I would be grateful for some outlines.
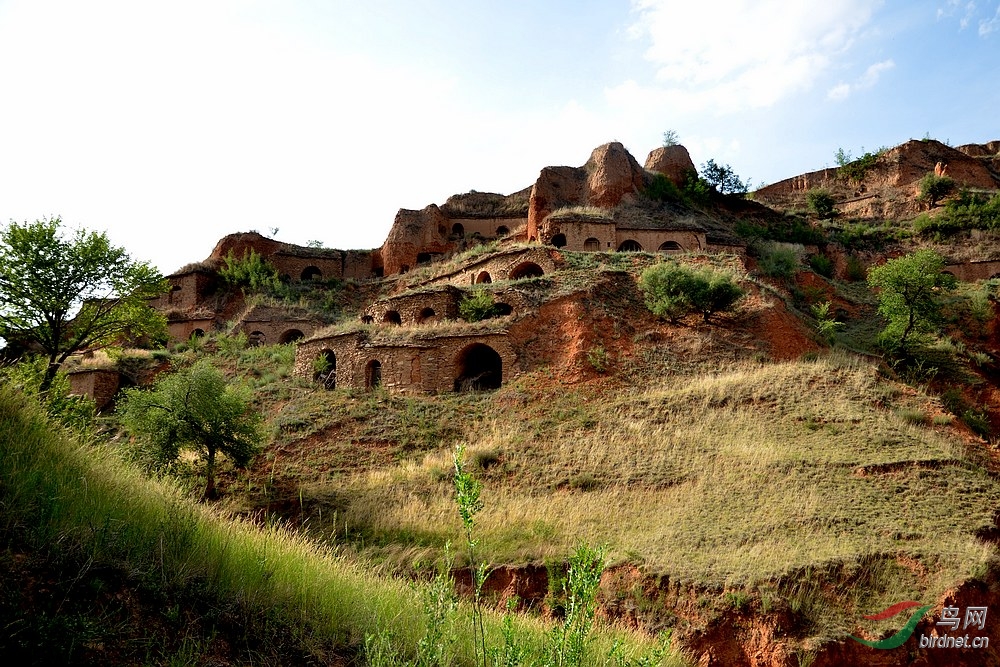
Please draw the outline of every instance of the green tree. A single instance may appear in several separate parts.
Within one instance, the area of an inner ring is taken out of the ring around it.
[[[672,129],[667,129],[663,134],[663,147],[669,147],[678,145],[679,141],[679,137],[677,132]]]
[[[0,335],[13,342],[35,344],[43,353],[48,363],[40,390],[47,391],[62,363],[76,351],[102,347],[145,336],[155,337],[165,331],[166,319],[148,306],[148,300],[161,294],[168,288],[160,273],[148,263],[134,261],[124,249],[112,246],[106,234],[78,229],[67,237],[61,231],[62,220],[57,217],[23,224],[12,222],[0,231]]]
[[[936,206],[937,202],[955,190],[955,183],[953,179],[947,176],[938,176],[933,173],[928,173],[923,177],[919,183],[919,200],[928,202],[930,207]]]
[[[217,454],[224,454],[238,467],[245,467],[259,451],[263,438],[260,415],[251,408],[248,395],[241,389],[227,383],[222,373],[203,360],[187,369],[167,375],[157,382],[153,390],[133,389],[127,390],[119,412],[122,423],[129,433],[149,446],[149,453],[157,463],[166,464],[176,462],[182,449],[194,451],[204,460],[206,484],[202,499],[214,499],[217,495],[215,481]]]
[[[739,177],[729,165],[720,165],[710,159],[707,163],[703,164],[701,173],[704,180],[718,192],[721,194],[746,194],[748,190],[748,186]]]
[[[891,260],[880,266],[870,269],[868,273],[868,286],[879,291],[879,312],[888,322],[881,335],[882,342],[887,347],[905,352],[914,335],[933,331],[940,317],[941,307],[940,296],[943,291],[952,290],[957,285],[954,276],[943,271],[944,259],[932,250],[922,250]]]

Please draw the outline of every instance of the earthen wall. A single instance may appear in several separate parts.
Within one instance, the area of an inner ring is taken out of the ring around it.
[[[688,231],[679,231],[623,229],[619,228],[616,232],[616,249],[627,240],[633,240],[639,243],[644,251],[653,253],[657,252],[661,244],[672,241],[680,245],[683,251],[702,251],[706,245],[704,233]]]
[[[498,227],[507,227],[508,235],[515,230],[527,225],[527,216],[523,217],[471,218],[452,218],[449,222],[449,233],[456,224],[461,224],[464,230],[464,236],[469,237],[475,234],[491,239],[500,237],[497,232]]]
[[[70,386],[70,393],[76,395],[85,395],[94,400],[97,410],[102,411],[110,405],[120,386],[121,380],[120,374],[116,370],[102,369],[85,369],[71,372],[68,375]]]
[[[328,350],[336,356],[336,388],[363,389],[369,388],[372,361],[380,364],[381,386],[396,393],[437,393],[454,391],[456,379],[461,375],[461,359],[463,352],[471,346],[479,344],[490,346],[500,357],[502,362],[503,384],[519,375],[518,356],[504,333],[448,336],[416,340],[408,343],[384,344],[368,341],[362,333],[349,333],[336,336],[311,340],[297,345],[295,371],[300,377],[312,379],[314,375],[314,361]]]

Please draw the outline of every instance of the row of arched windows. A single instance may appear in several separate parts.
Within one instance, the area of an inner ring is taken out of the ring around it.
[[[483,343],[474,343],[464,348],[456,358],[454,386],[455,391],[473,391],[497,389],[501,386],[503,378],[502,357],[491,347]],[[314,360],[314,381],[330,391],[337,388],[337,362],[336,355],[331,349],[323,349]],[[365,389],[375,389],[382,385],[382,362],[378,359],[370,359],[365,365]]]

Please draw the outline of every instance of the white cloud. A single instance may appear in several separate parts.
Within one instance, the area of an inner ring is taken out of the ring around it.
[[[827,3],[789,3],[778,0],[750,1],[705,0],[697,3],[680,3],[669,0],[634,0],[633,7],[639,18],[629,33],[650,43],[644,57],[656,68],[655,81],[647,86],[665,99],[687,108],[728,112],[770,107],[795,92],[809,88],[852,43],[869,21],[878,2],[871,0],[845,0]],[[610,90],[610,97],[636,95],[627,83]]]
[[[864,74],[860,76],[856,82],[852,84],[842,82],[830,90],[827,95],[828,99],[835,101],[841,101],[848,98],[851,94],[857,91],[870,89],[876,85],[880,78],[883,72],[889,71],[895,67],[894,61],[890,59],[885,61],[880,62],[870,65],[866,70]]]
[[[1000,7],[998,7],[993,17],[989,19],[980,20],[978,32],[980,36],[984,37],[995,31],[1000,30]]]

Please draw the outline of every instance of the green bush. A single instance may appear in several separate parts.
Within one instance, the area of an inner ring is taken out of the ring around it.
[[[838,177],[844,179],[855,182],[861,182],[869,171],[874,168],[880,155],[885,152],[886,148],[880,148],[877,152],[865,152],[861,158],[842,164],[837,171]],[[846,160],[850,160],[850,154],[846,153],[842,155]]]
[[[709,268],[696,269],[668,262],[655,265],[645,270],[640,278],[640,288],[643,292],[646,305],[657,316],[674,322],[690,312],[700,312],[707,323],[711,314],[731,308],[745,294],[730,274]]]
[[[821,219],[826,219],[834,217],[835,213],[835,200],[828,190],[816,188],[807,192],[807,202],[811,210]]]
[[[793,249],[772,244],[760,246],[757,251],[759,255],[758,266],[761,272],[770,277],[789,279],[793,276],[799,265],[797,253]]]
[[[653,178],[649,185],[645,188],[644,193],[648,198],[655,201],[670,202],[680,202],[684,200],[684,196],[680,189],[669,179],[663,173],[657,173]]]
[[[809,265],[816,273],[824,277],[829,278],[833,278],[834,266],[833,261],[828,257],[824,255],[812,255],[809,259]]]
[[[927,173],[921,180],[919,184],[919,200],[927,202],[930,207],[934,207],[938,201],[955,190],[955,182],[952,178],[945,176],[938,176],[933,173]]]
[[[460,302],[458,308],[460,317],[469,322],[477,322],[494,317],[498,313],[493,294],[485,289],[480,288],[474,290],[463,298]]]
[[[849,281],[855,282],[865,280],[867,275],[867,272],[865,267],[861,260],[855,255],[849,255],[846,260],[845,273],[845,278]]]
[[[254,293],[273,293],[280,292],[283,286],[276,268],[269,262],[252,249],[239,259],[230,251],[224,259],[224,265],[218,272],[227,285],[233,288],[240,288],[245,294]]]

